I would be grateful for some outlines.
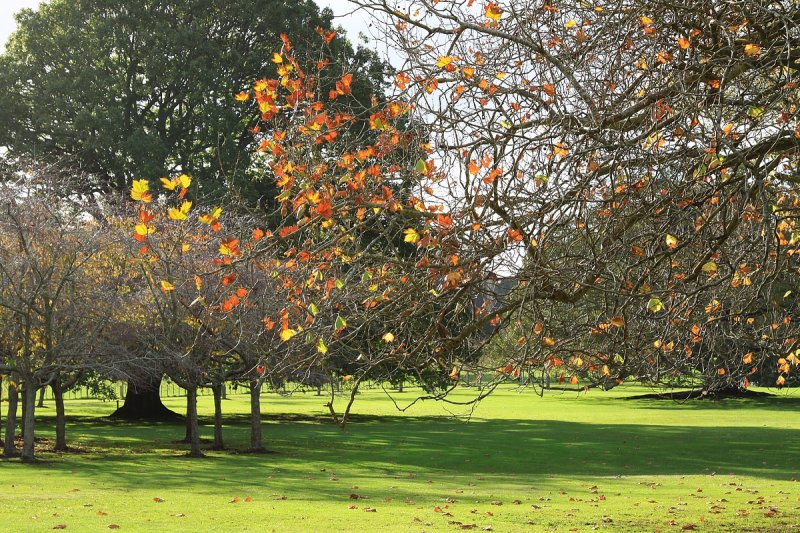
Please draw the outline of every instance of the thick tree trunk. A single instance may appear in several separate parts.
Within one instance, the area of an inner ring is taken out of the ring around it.
[[[159,392],[161,381],[161,377],[137,382],[129,382],[124,404],[109,416],[113,418],[129,420],[139,420],[160,421],[181,419],[180,415],[169,409],[162,403]]]
[[[25,384],[23,391],[23,439],[22,462],[35,462],[35,418],[36,398],[37,388],[29,384]]]
[[[252,380],[250,384],[251,422],[250,443],[250,452],[261,452],[265,451],[262,440],[261,415],[260,398],[262,383],[258,380]]]
[[[64,401],[64,392],[61,384],[55,381],[52,385],[56,410],[56,436],[55,451],[63,452],[67,451],[66,436],[66,423]]]
[[[9,382],[8,391],[8,408],[5,426],[4,457],[12,457],[17,455],[15,443],[16,424],[19,396],[18,388]]]
[[[212,385],[212,390],[214,398],[214,443],[213,448],[216,450],[220,450],[224,449],[224,445],[222,429],[222,402],[224,390],[224,383],[220,383]]]
[[[197,409],[197,387],[191,387],[187,389],[187,412],[186,416],[190,433],[189,437],[190,447],[189,457],[205,457],[200,448],[199,427]]]
[[[39,396],[37,406],[37,408],[43,408],[45,407],[44,402],[46,387],[42,387],[39,391]]]

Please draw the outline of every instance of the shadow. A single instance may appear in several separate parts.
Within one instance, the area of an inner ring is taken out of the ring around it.
[[[800,457],[800,430],[759,427],[692,427],[634,424],[615,424],[517,419],[460,421],[453,418],[355,415],[348,431],[343,432],[323,417],[287,415],[265,418],[264,431],[267,446],[276,453],[265,455],[241,453],[246,447],[249,429],[243,425],[226,426],[226,440],[233,446],[226,452],[213,454],[211,461],[196,461],[186,457],[184,450],[172,444],[176,433],[184,431],[183,424],[135,425],[88,419],[72,420],[71,438],[91,443],[92,454],[83,454],[69,465],[59,464],[47,453],[44,462],[30,467],[36,469],[75,469],[77,475],[111,486],[151,485],[211,493],[218,492],[220,483],[246,487],[270,485],[270,491],[300,494],[311,500],[339,497],[348,485],[329,482],[340,471],[363,478],[407,478],[411,476],[443,478],[465,484],[485,476],[504,476],[504,482],[528,484],[554,477],[580,475],[586,478],[625,476],[733,474],[785,481],[797,475]],[[664,401],[653,401],[662,408]]]

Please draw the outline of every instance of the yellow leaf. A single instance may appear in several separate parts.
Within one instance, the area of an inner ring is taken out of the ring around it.
[[[744,46],[744,52],[745,56],[750,57],[755,57],[759,56],[761,52],[761,47],[757,44],[751,43]]]
[[[167,293],[173,291],[175,288],[173,284],[167,281],[163,280],[161,281],[160,282],[160,287],[163,292]]]
[[[653,313],[656,313],[664,309],[664,306],[661,300],[658,298],[653,297],[649,301],[647,306],[649,311]]]
[[[408,243],[415,243],[420,240],[420,236],[415,229],[411,228],[407,228],[409,229],[404,230],[405,238],[404,236],[404,241]]]
[[[678,238],[671,234],[667,234],[665,237],[665,241],[667,246],[671,249],[673,249],[677,248],[678,244]]]
[[[457,381],[460,373],[458,368],[454,366],[450,374],[449,373],[449,378],[454,381]]]
[[[574,385],[579,383],[579,379],[577,376],[573,375],[570,380],[570,383]]]
[[[280,335],[280,339],[285,342],[289,340],[296,335],[297,332],[293,329],[285,329],[281,331]]]
[[[247,101],[250,97],[249,93],[247,92],[241,92],[235,95],[235,99],[238,101]]]
[[[151,226],[147,226],[146,224],[139,224],[135,226],[135,231],[137,235],[144,236],[154,233],[156,229]]]
[[[272,58],[272,62],[277,63],[275,64],[280,64],[284,61],[283,60],[282,56],[278,53],[277,52],[273,54]]]
[[[485,8],[485,16],[490,19],[494,21],[499,21],[503,14],[503,10],[494,2],[489,2]]]
[[[618,328],[622,328],[625,324],[624,318],[621,316],[616,316],[611,319],[610,324],[615,327]]]
[[[178,182],[182,188],[187,189],[190,185],[192,180],[191,179],[188,175],[184,174],[183,174],[178,178]]]
[[[165,177],[161,177],[160,180],[164,188],[171,191],[175,190],[177,183],[175,180],[171,180]]]
[[[322,354],[326,354],[328,352],[328,348],[324,341],[324,339],[320,338],[319,337],[317,344],[317,351]]]
[[[440,68],[441,68],[445,67],[453,62],[453,57],[451,56],[441,56],[437,61],[436,66]]]
[[[346,382],[350,381],[353,379],[353,375],[344,375],[346,376],[342,376],[342,380]]]
[[[576,26],[577,25],[577,21],[573,19],[571,19],[566,22],[565,27],[568,29],[570,29]]]
[[[710,261],[705,263],[702,267],[702,271],[710,276],[715,274],[717,272],[718,268],[717,264],[712,261]]]
[[[394,341],[395,339],[394,335],[392,333],[388,332],[382,336],[382,338],[386,343],[390,343]]]
[[[562,157],[566,157],[568,154],[568,149],[566,145],[561,142],[556,142],[553,148],[553,153],[558,156]]]
[[[168,209],[168,217],[172,220],[185,220],[187,217],[188,208],[185,213],[182,205],[181,209],[173,208]],[[191,206],[191,202],[184,202],[184,204],[189,203]]]
[[[148,180],[143,179],[141,180],[134,180],[131,192],[131,198],[134,200],[143,202],[148,203],[152,200],[152,196],[149,192],[149,184]]]
[[[641,24],[647,26],[653,25],[654,23],[653,19],[650,18],[646,16],[641,16],[640,19]]]

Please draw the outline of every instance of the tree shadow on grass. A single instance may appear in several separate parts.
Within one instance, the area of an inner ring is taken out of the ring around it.
[[[149,439],[168,443],[183,425],[133,426],[129,424],[98,424],[86,419],[74,426],[83,439],[103,441],[107,448],[95,455],[76,458],[78,474],[112,486],[151,486],[211,493],[219,492],[221,485],[259,487],[298,494],[308,499],[327,498],[347,489],[348,485],[329,482],[336,471],[348,477],[405,479],[410,475],[465,482],[486,475],[501,476],[508,483],[533,484],[546,477],[572,477],[578,475],[586,479],[610,476],[704,475],[712,473],[746,475],[764,479],[787,480],[797,475],[800,464],[800,430],[757,427],[692,427],[628,424],[602,424],[545,420],[473,420],[467,424],[451,418],[361,415],[354,417],[352,429],[342,433],[333,424],[308,416],[270,416],[264,429],[267,446],[280,453],[267,456],[226,453],[215,455],[215,461],[194,461],[184,458],[180,449],[168,454],[157,446],[143,446],[138,453],[119,453],[125,448]],[[235,425],[227,428],[226,441],[243,449],[247,440],[247,426]],[[50,462],[37,468],[66,468]]]

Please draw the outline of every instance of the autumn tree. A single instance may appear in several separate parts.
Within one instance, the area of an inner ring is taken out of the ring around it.
[[[52,180],[46,168],[27,167],[12,181],[3,182],[0,212],[0,311],[3,327],[3,352],[2,371],[11,373],[23,392],[23,461],[34,461],[35,397],[40,387],[52,385],[56,396],[57,420],[57,449],[66,450],[63,391],[74,383],[74,375],[93,366],[92,357],[100,349],[102,332],[107,325],[106,311],[114,302],[98,292],[88,264],[99,252],[101,227],[81,208],[81,199],[65,200],[56,198],[64,183]],[[9,415],[6,436],[6,453],[13,452],[13,413]]]
[[[517,340],[508,358],[512,373],[524,363],[540,368],[561,364],[560,378],[576,385],[632,376],[656,382],[702,383],[705,388],[746,387],[751,369],[778,364],[783,376],[796,363],[795,303],[776,287],[795,277],[796,171],[800,139],[797,111],[797,4],[788,1],[668,3],[642,0],[618,6],[565,1],[540,4],[527,1],[411,2],[356,0],[358,4],[385,18],[386,39],[405,53],[395,84],[430,134],[440,186],[431,195],[442,194],[461,232],[461,259],[472,257],[489,267],[482,274],[506,277],[518,287],[509,296],[487,295],[502,303],[491,317]]]

